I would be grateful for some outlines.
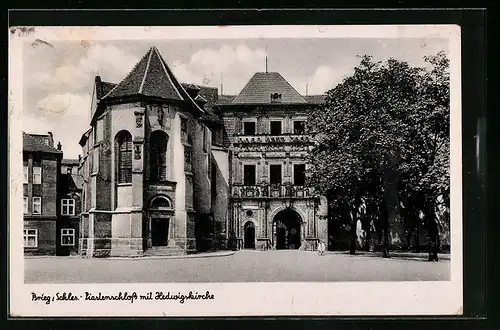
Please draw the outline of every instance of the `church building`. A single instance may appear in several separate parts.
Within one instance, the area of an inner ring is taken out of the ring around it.
[[[179,83],[156,47],[152,47],[120,83],[105,82],[96,76],[92,100],[90,128],[79,139],[83,150],[78,173],[83,176],[82,209],[79,233],[79,253],[89,257],[161,255],[191,253],[215,249],[315,249],[319,240],[327,240],[326,200],[306,185],[307,167],[306,156],[313,144],[307,133],[307,117],[311,109],[322,102],[323,96],[302,96],[277,72],[257,72],[237,96],[219,96],[217,88]]]
[[[221,126],[211,109],[217,98],[217,89],[179,83],[156,47],[152,47],[121,82],[117,84],[102,81],[100,77],[96,76],[91,109],[91,127],[79,140],[83,150],[79,171],[84,177],[83,202],[80,229],[80,254],[90,257],[164,255],[195,252],[216,242],[220,242],[219,248],[225,248],[227,204],[228,153],[222,144],[212,150],[212,140],[217,141],[217,137],[212,137],[211,132]],[[222,237],[218,241],[213,232]]]

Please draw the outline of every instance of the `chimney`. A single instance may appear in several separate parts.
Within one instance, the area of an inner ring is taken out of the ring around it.
[[[53,146],[53,142],[54,144],[53,138],[53,134],[52,132],[48,132],[49,138],[50,136],[49,144],[52,148]]]
[[[58,142],[57,147],[58,150],[62,150],[62,146],[60,142]]]

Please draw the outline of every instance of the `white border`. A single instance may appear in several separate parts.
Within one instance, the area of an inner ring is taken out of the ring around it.
[[[460,27],[452,25],[409,25],[399,26],[380,25],[376,26],[260,26],[198,27],[36,27],[36,38],[49,41],[62,40],[101,40],[124,39],[134,40],[183,39],[286,38],[407,38],[413,37],[448,38],[450,42],[451,117],[451,252],[451,280],[440,282],[405,282],[253,283],[141,284],[71,284],[59,285],[37,284],[24,284],[23,240],[21,235],[23,227],[22,216],[22,127],[23,91],[22,38],[9,34],[9,112],[10,194],[10,316],[17,316],[191,316],[342,315],[456,315],[462,313],[463,298],[462,281],[462,238],[461,97],[461,66]],[[216,296],[214,301],[188,301],[181,305],[178,301],[148,302],[137,300],[132,304],[128,302],[94,302],[82,301],[62,304],[52,303],[48,305],[30,301],[32,291],[50,293],[70,291],[81,294],[86,291],[113,293],[121,291],[154,292],[159,290],[175,292],[195,291],[204,292],[208,290]]]

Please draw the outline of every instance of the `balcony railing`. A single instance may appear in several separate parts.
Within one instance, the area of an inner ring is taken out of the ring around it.
[[[273,143],[286,144],[298,143],[299,144],[307,144],[311,143],[311,139],[308,135],[292,134],[288,134],[284,135],[238,135],[234,136],[234,144],[269,144]]]
[[[238,198],[285,198],[283,197],[292,198],[296,198],[313,197],[313,189],[310,187],[301,186],[285,185],[264,185],[256,186],[234,185],[232,191],[232,196]]]

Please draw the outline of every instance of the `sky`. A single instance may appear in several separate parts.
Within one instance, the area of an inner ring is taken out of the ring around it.
[[[353,68],[359,63],[358,55],[371,55],[376,60],[385,61],[391,57],[406,61],[415,66],[425,66],[423,56],[435,54],[442,50],[448,53],[448,40],[435,38],[364,39],[360,38],[311,39],[284,38],[267,40],[261,39],[171,40],[53,41],[33,44],[33,40],[26,40],[23,49],[23,131],[33,133],[53,132],[55,143],[61,141],[65,158],[77,158],[82,151],[78,143],[81,136],[89,127],[91,99],[95,75],[100,75],[102,80],[117,83],[121,81],[151,46],[156,46],[179,81],[216,87],[221,91],[221,80],[224,95],[237,95],[255,72],[265,71],[266,53],[268,60],[268,71],[278,72],[300,93],[305,95],[307,85],[308,95],[321,94],[334,87],[353,72]]]

